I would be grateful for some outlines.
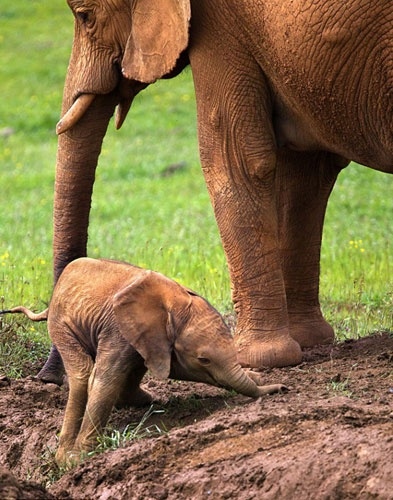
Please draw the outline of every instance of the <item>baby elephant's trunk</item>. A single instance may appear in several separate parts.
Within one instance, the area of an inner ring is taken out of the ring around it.
[[[246,373],[244,369],[240,365],[227,374],[226,373],[226,378],[225,385],[233,389],[239,393],[250,397],[257,398],[263,395],[276,393],[279,392],[284,392],[288,390],[284,385],[280,384],[276,384],[270,385],[260,386]]]
[[[11,313],[11,314],[18,313],[22,313],[26,315],[30,320],[37,322],[42,321],[46,321],[48,316],[48,308],[43,311],[39,313],[34,313],[30,310],[23,306],[18,306],[8,310],[4,310],[0,311],[0,315]]]

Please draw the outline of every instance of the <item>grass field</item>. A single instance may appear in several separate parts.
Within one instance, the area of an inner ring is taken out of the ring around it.
[[[89,252],[90,256],[118,258],[158,270],[202,293],[222,311],[231,311],[230,288],[223,252],[200,168],[197,149],[194,99],[191,75],[189,69],[174,80],[160,82],[142,93],[137,99],[123,128],[117,132],[110,125],[101,157],[95,188],[90,229]],[[3,0],[0,12],[0,187],[0,309],[22,303],[36,310],[43,308],[50,299],[52,276],[52,196],[57,139],[54,131],[59,115],[63,82],[72,40],[72,17],[64,0],[45,1],[41,0]],[[340,336],[355,336],[382,329],[393,329],[392,239],[393,177],[354,165],[341,174],[330,202],[326,220],[322,258],[321,299],[324,311]],[[17,321],[18,334],[48,348],[45,325],[30,325]],[[0,340],[0,372],[5,371],[2,355],[12,352],[6,337]],[[7,326],[11,319],[2,320]]]

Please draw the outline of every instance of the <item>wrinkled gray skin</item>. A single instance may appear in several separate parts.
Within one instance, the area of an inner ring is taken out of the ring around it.
[[[259,375],[252,372],[246,373],[238,362],[234,341],[227,326],[218,312],[203,298],[159,273],[142,269],[122,262],[84,258],[76,260],[67,266],[56,285],[48,310],[36,315],[20,306],[7,312],[24,312],[30,319],[38,321],[47,318],[49,334],[64,362],[69,385],[69,395],[56,458],[59,465],[80,460],[81,453],[95,447],[97,436],[104,426],[114,405],[141,405],[151,401],[149,394],[140,389],[139,385],[148,368],[154,377],[196,381],[229,388],[253,398],[287,389],[281,384],[262,386]]]
[[[67,0],[75,15],[74,43],[64,90],[62,118],[58,126],[59,139],[56,176],[54,246],[55,280],[69,261],[86,254],[88,218],[96,165],[107,124],[117,105],[116,122],[119,127],[126,115],[134,95],[158,78],[175,75],[190,61],[195,84],[201,161],[228,263],[237,318],[236,343],[243,366],[286,366],[301,361],[301,347],[333,341],[333,331],[322,315],[318,298],[320,246],[326,205],[338,173],[351,159],[384,172],[393,172],[393,1],[386,0],[227,0]],[[61,382],[61,362],[54,351],[40,375],[42,379]]]

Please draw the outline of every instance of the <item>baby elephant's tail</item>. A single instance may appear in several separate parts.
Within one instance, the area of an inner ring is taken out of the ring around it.
[[[48,308],[43,311],[39,313],[34,313],[30,310],[23,306],[18,306],[8,310],[2,310],[0,311],[0,315],[10,313],[22,313],[26,315],[30,320],[37,322],[42,321],[46,321],[48,316]]]

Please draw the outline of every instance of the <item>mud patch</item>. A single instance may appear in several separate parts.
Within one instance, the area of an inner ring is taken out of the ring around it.
[[[291,389],[289,393],[268,396],[256,401],[201,384],[147,380],[145,388],[156,395],[155,409],[164,411],[150,416],[145,425],[161,430],[162,434],[130,442],[123,448],[93,457],[55,481],[51,462],[63,416],[67,395],[66,390],[53,385],[44,385],[31,378],[10,381],[2,380],[0,387],[0,462],[4,468],[0,472],[0,498],[117,499],[252,499],[301,498],[305,499],[356,498],[393,499],[393,336],[386,334],[377,334],[363,339],[307,350],[303,364],[294,368],[272,369],[263,372],[267,383],[283,382]],[[113,411],[110,427],[123,430],[128,424],[141,421],[146,409]]]

